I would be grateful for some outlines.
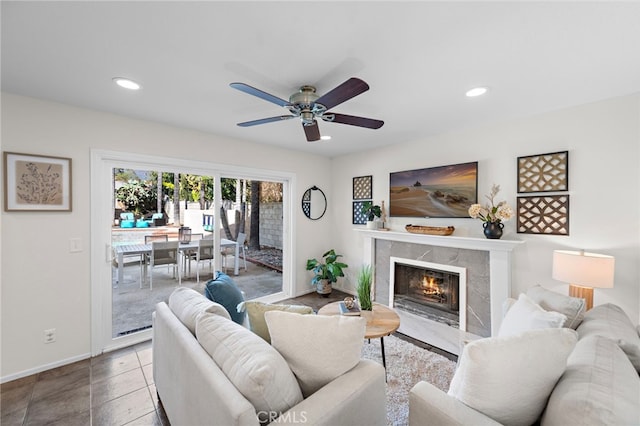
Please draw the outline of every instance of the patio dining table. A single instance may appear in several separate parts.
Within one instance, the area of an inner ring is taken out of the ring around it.
[[[150,254],[152,250],[152,244],[121,244],[113,247],[117,258],[118,271],[117,272],[117,282],[121,283],[123,279],[123,272],[124,258],[127,256]],[[239,275],[239,264],[238,259],[240,246],[234,241],[222,238],[220,241],[220,247],[222,248],[235,246],[234,267],[234,275]],[[198,249],[198,240],[192,240],[190,243],[179,243],[179,250],[183,252],[185,251]]]

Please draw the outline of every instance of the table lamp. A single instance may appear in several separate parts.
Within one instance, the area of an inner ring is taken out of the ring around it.
[[[614,257],[581,251],[555,250],[553,254],[553,264],[552,277],[557,280],[569,283],[569,295],[573,297],[585,298],[587,311],[593,307],[593,288],[612,288],[614,284],[614,271],[615,261]]]

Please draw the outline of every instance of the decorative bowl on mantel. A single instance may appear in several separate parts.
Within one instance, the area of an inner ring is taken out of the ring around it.
[[[421,226],[408,224],[404,227],[408,232],[418,234],[436,235],[445,236],[451,235],[455,229],[453,226],[442,227],[426,226]]]

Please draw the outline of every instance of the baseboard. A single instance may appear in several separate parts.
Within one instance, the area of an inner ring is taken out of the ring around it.
[[[47,364],[27,370],[13,374],[8,375],[0,378],[0,383],[4,384],[4,383],[39,373],[45,371],[56,368],[76,362],[87,359],[91,357],[90,353],[84,354]]]

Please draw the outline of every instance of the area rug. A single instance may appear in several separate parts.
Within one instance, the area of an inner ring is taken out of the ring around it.
[[[420,381],[426,381],[446,392],[448,388],[456,366],[455,362],[441,355],[419,347],[393,335],[384,338],[387,372],[387,386],[386,390],[387,404],[387,424],[394,426],[403,426],[408,424],[409,403],[409,390]],[[382,363],[380,344],[380,339],[372,339],[370,343],[365,342],[363,349],[363,357]]]

